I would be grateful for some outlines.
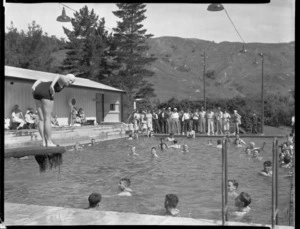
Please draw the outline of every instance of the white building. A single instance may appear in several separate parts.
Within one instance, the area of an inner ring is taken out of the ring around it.
[[[74,84],[65,88],[61,92],[54,94],[54,103],[53,114],[58,116],[59,125],[68,125],[70,122],[70,101],[74,98],[76,101],[76,108],[83,108],[87,119],[92,119],[99,123],[117,123],[122,122],[122,116],[123,109],[122,96],[125,91],[112,87],[87,79],[81,78],[77,78]],[[7,66],[5,66],[5,81],[4,85],[5,91],[5,103],[4,118],[10,118],[12,110],[15,104],[18,104],[24,115],[27,109],[30,108],[36,109],[35,102],[31,90],[33,84],[37,79],[53,80],[57,74],[39,71],[25,69]]]

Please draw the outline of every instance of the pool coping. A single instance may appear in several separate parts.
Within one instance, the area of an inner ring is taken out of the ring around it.
[[[31,205],[5,202],[5,219],[3,224],[6,226],[19,225],[208,225],[215,226],[213,225],[222,226],[222,220],[199,219],[180,217],[165,216],[142,214],[111,211],[78,209],[79,208],[68,208],[52,206]],[[252,226],[267,227],[271,228],[271,225],[267,224],[244,223],[231,221],[229,222],[225,222],[225,225],[242,226]],[[276,229],[294,229],[294,226],[276,225]]]

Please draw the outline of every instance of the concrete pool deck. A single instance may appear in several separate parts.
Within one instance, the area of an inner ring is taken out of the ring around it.
[[[199,219],[179,217],[164,216],[129,213],[109,211],[91,210],[72,208],[67,208],[51,206],[29,205],[25,204],[11,203],[5,202],[4,207],[5,207],[4,224],[5,226],[30,225],[101,225],[207,225],[218,226],[222,225],[222,220],[215,220]],[[237,222],[226,222],[226,225],[235,226],[250,226],[267,227],[271,228],[271,225],[265,224],[254,224],[252,223],[248,224]],[[290,226],[275,225],[277,229],[293,229],[296,227]]]

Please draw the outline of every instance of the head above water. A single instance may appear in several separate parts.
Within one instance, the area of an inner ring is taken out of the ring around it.
[[[241,204],[240,207],[244,207],[244,208],[250,205],[251,201],[251,197],[248,193],[244,192],[241,192],[236,198],[235,200],[236,204],[236,206],[240,204]]]
[[[219,145],[223,142],[220,140],[221,139],[217,140],[217,144]]]
[[[165,196],[165,200],[164,205],[166,209],[171,208],[176,208],[179,201],[178,196],[175,194],[168,194]]]
[[[130,186],[131,182],[129,178],[121,178],[118,185],[120,190],[124,190],[126,188]]]
[[[98,206],[98,205],[100,202],[102,197],[100,193],[92,193],[88,198],[89,204],[89,208],[93,208],[97,206]]]
[[[263,165],[265,166],[263,167],[271,167],[272,163],[271,165],[271,161],[265,161]]]

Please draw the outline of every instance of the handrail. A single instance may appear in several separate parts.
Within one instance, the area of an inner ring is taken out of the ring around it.
[[[278,139],[275,137],[273,141],[273,147],[272,151],[273,155],[272,179],[272,220],[271,218],[272,224],[272,229],[274,229],[275,225],[279,224],[278,223]]]
[[[227,182],[228,184],[227,177],[227,172],[228,174],[227,167],[227,139],[224,137],[222,141],[222,223],[223,227],[225,225],[225,221],[228,221],[227,212],[228,207],[227,202],[227,195],[228,197],[227,188]]]

